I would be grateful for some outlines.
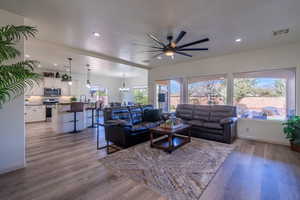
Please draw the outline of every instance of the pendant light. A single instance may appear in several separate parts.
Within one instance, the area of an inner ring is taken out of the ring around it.
[[[90,65],[88,64],[86,65],[87,69],[87,80],[86,87],[90,89],[91,88],[90,75]]]
[[[121,92],[127,92],[131,89],[129,88],[127,88],[125,84],[125,74],[123,74],[123,81],[121,89],[120,87],[119,90]]]
[[[69,62],[69,70],[70,68],[69,73],[69,78],[68,83],[71,87],[72,83],[72,68],[71,61],[72,63],[72,58],[68,58]]]

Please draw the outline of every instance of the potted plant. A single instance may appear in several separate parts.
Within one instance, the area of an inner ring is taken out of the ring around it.
[[[286,138],[290,140],[291,148],[294,151],[300,152],[300,116],[294,116],[290,118],[285,122],[283,124],[283,131],[286,137]]]
[[[35,37],[36,32],[37,34],[37,29],[33,27],[21,25],[21,26],[8,25],[0,28],[0,109],[3,104],[23,94],[27,90],[32,88],[42,77],[40,74],[34,72],[34,69],[38,61],[29,60],[21,61],[12,64],[12,60],[15,59],[21,55],[21,53],[15,46],[19,41],[23,39],[27,39],[31,37]]]
[[[77,98],[73,96],[73,97],[70,98],[71,103],[72,102],[76,102],[77,100]]]

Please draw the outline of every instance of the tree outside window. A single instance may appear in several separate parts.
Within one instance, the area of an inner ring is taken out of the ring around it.
[[[143,87],[144,88],[134,88],[133,90],[133,94],[135,102],[135,103],[139,104],[144,105],[148,104],[148,92],[147,88]]]
[[[221,80],[208,80],[189,83],[188,87],[188,91],[189,103],[194,104],[205,105],[209,105],[226,104],[226,82],[228,82],[224,79],[219,79]]]
[[[234,104],[237,105],[238,111],[238,115],[243,118],[266,119],[284,119],[288,115],[287,106],[287,79],[281,78],[238,78],[234,80]]]

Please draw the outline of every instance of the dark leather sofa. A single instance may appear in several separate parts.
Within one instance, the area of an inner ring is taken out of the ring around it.
[[[237,114],[235,106],[221,105],[201,105],[183,104],[179,104],[176,110],[176,117],[183,119],[184,123],[191,124],[191,136],[196,137],[203,138],[217,141],[227,143],[232,143],[236,137],[237,133]]]
[[[145,141],[149,140],[149,129],[158,126],[162,122],[161,120],[153,122],[149,122],[145,121],[143,116],[145,111],[149,109],[153,109],[153,105],[148,105],[144,106],[132,106],[128,107],[108,108],[104,109],[104,119],[105,135],[108,140],[118,146],[126,148]]]

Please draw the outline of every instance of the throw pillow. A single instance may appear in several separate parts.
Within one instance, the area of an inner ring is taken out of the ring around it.
[[[148,109],[150,110],[145,110],[144,113],[144,121],[150,122],[154,122],[159,121],[161,120],[160,111],[159,109]]]

